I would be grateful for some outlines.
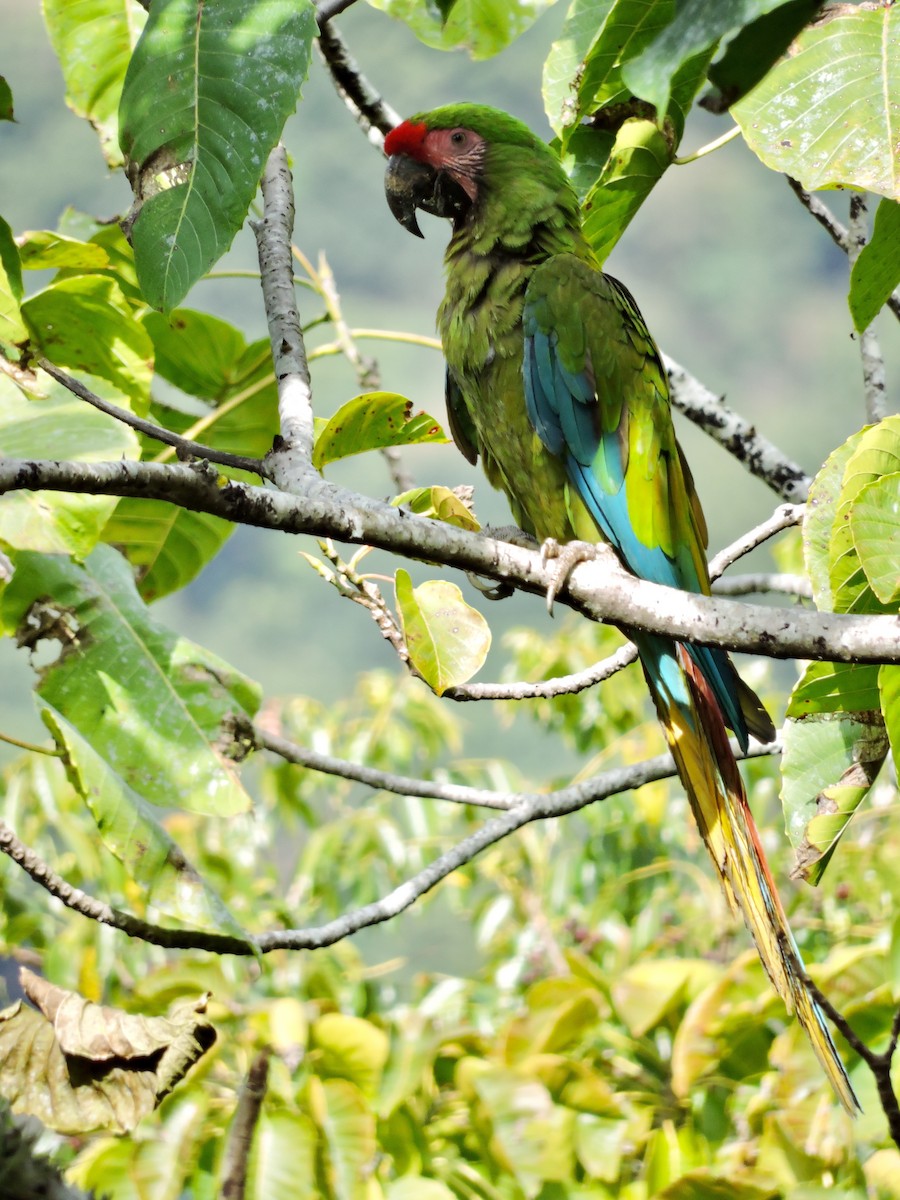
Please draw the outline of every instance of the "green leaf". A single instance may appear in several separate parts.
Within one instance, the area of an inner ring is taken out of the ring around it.
[[[83,737],[48,704],[42,704],[41,715],[57,744],[65,753],[65,764],[69,779],[90,810],[104,845],[125,867],[131,877],[142,889],[148,902],[187,925],[246,937],[246,933],[232,916],[220,898],[201,877],[177,844],[161,825],[153,808],[118,776]]]
[[[802,539],[805,567],[812,586],[814,602],[820,611],[834,611],[834,598],[831,585],[831,561],[829,551],[846,464],[858,446],[865,432],[860,430],[830,454],[816,476],[810,489],[803,520]]]
[[[388,1183],[384,1194],[386,1200],[457,1200],[456,1193],[452,1192],[445,1184],[437,1180],[423,1177],[419,1175],[405,1175]]]
[[[425,681],[439,696],[450,687],[466,682],[480,669],[486,658],[491,642],[490,628],[483,616],[464,602],[460,589],[454,584],[433,579],[413,589],[411,578],[405,570],[399,569],[395,581],[397,603],[410,660]]]
[[[335,1200],[367,1200],[368,1194],[367,1180],[375,1167],[377,1147],[374,1116],[358,1088],[349,1081],[342,1079],[320,1080],[314,1077],[310,1080],[310,1097],[314,1118],[322,1133],[328,1159],[326,1171],[330,1188]]]
[[[7,377],[0,377],[0,456],[25,460],[55,457],[77,462],[89,462],[139,458],[139,444],[132,429],[81,401],[41,372],[40,379],[48,398],[36,401],[27,399]],[[111,513],[117,507],[115,498],[85,494],[23,490],[0,496],[0,539],[11,548],[85,557],[94,548]],[[117,403],[123,396],[101,380],[89,380],[97,391]]]
[[[448,439],[434,418],[423,412],[413,414],[411,401],[402,396],[388,392],[371,392],[358,396],[344,404],[317,433],[313,456],[313,465],[318,469],[336,460],[377,448],[427,443],[446,443]]]
[[[837,713],[786,721],[783,732],[784,740],[781,795],[788,835],[797,852],[797,870],[811,884],[818,883],[848,823],[868,792],[886,756],[889,746],[881,713],[876,710],[871,712]]]
[[[352,1082],[371,1100],[376,1099],[382,1074],[388,1055],[388,1038],[384,1032],[368,1020],[338,1013],[326,1013],[313,1024],[311,1032],[313,1044],[317,1052],[317,1073],[322,1077],[344,1078]]]
[[[867,713],[880,707],[878,684],[879,667],[875,664],[813,662],[808,664],[800,681],[795,685],[786,712],[788,718],[799,718],[819,713]]]
[[[881,692],[881,706],[896,770],[900,761],[900,669],[896,665],[886,664],[879,669],[879,684]]]
[[[38,695],[68,720],[128,786],[153,804],[224,816],[247,809],[250,802],[226,754],[232,744],[231,720],[251,718],[259,704],[259,688],[208,651],[173,634],[153,620],[137,594],[130,569],[122,556],[100,545],[82,567],[67,559],[23,552],[16,556],[16,574],[1,596],[0,613],[7,628],[17,629],[20,642],[32,645],[56,639],[61,647],[57,658],[42,669]]]
[[[872,591],[861,564],[852,533],[850,516],[860,494],[867,485],[883,477],[900,471],[900,416],[892,416],[864,430],[856,448],[849,458],[845,469],[829,547],[830,581],[835,611],[866,613],[885,612],[886,608]]]
[[[254,1132],[248,1163],[245,1196],[246,1200],[297,1200],[301,1196],[306,1200],[317,1200],[320,1194],[316,1186],[316,1162],[317,1132],[309,1118],[301,1113],[273,1109],[268,1105],[264,1108]]]
[[[632,56],[648,43],[671,15],[673,8],[670,0],[662,4],[652,0],[572,0],[560,36],[552,45],[544,65],[542,87],[545,109],[552,128],[560,136],[570,127],[576,126],[618,63]]]
[[[0,341],[11,343],[21,343],[27,339],[28,333],[21,316],[20,308],[23,292],[20,255],[10,227],[4,219],[0,216]]]
[[[429,487],[417,488],[398,495],[392,499],[391,503],[396,506],[402,506],[419,515],[442,521],[448,524],[473,531],[478,531],[481,527],[474,515],[462,500],[452,491],[444,486],[437,485]]]
[[[425,0],[370,0],[374,7],[407,25],[422,42],[431,47],[444,50],[464,48],[474,60],[489,58],[498,53],[527,30],[553,0],[523,0],[513,5],[506,0],[456,0],[449,9],[439,2],[432,4]]]
[[[855,328],[861,333],[872,322],[900,283],[900,203],[882,198],[876,211],[871,239],[863,248],[852,268],[848,301]]]
[[[726,47],[709,69],[708,78],[719,90],[715,112],[729,107],[759,83],[775,63],[787,50],[793,40],[823,6],[823,0],[781,0],[777,7],[752,20],[729,39]]]
[[[724,5],[720,0],[685,0],[677,9],[675,16],[641,54],[623,68],[624,82],[635,94],[653,105],[659,113],[665,113],[669,104],[673,76],[688,60],[701,53],[713,50],[721,40],[733,37],[743,27],[782,4],[784,0],[736,0]]]
[[[731,109],[749,146],[768,167],[797,179],[807,191],[836,186],[856,186],[897,200],[900,187],[900,162],[896,153],[896,113],[900,100],[900,7],[868,6],[837,6],[832,17],[804,30],[796,40],[792,54],[777,64],[754,90]]]
[[[584,233],[601,263],[605,260],[640,207],[670,164],[673,152],[668,141],[652,121],[634,118],[626,121],[619,130],[608,161],[596,183],[584,201]]]
[[[659,1025],[671,1012],[684,1007],[717,976],[718,970],[714,965],[700,960],[657,959],[638,963],[626,970],[613,985],[612,994],[620,1015],[632,1036],[640,1037]]]
[[[17,240],[21,262],[23,269],[38,270],[53,268],[70,268],[85,273],[108,266],[109,259],[104,249],[95,243],[78,239],[48,230],[24,232]]]
[[[153,346],[143,326],[134,318],[131,308],[118,284],[108,277],[79,275],[54,282],[24,302],[22,312],[39,350],[55,365],[105,378],[128,397],[135,412],[141,415],[147,410],[152,372]]]
[[[149,19],[127,69],[120,111],[121,141],[135,192],[142,202],[133,227],[133,246],[141,288],[150,305],[167,312],[176,306],[200,277],[224,254],[242,225],[269,152],[277,142],[307,74],[316,13],[310,0],[223,0],[202,6],[198,0],[160,0],[152,5]]]
[[[850,532],[861,564],[869,584],[880,601],[885,604],[895,604],[900,597],[900,471],[880,477],[863,487],[856,496],[849,513]]]
[[[235,525],[225,520],[205,513],[193,512],[164,501],[135,498],[125,498],[118,501],[103,531],[103,540],[121,550],[136,569],[138,591],[145,602],[152,602],[184,587],[213,559],[234,531]]]
[[[104,156],[111,167],[120,166],[123,160],[118,147],[118,127],[117,114],[127,65],[148,15],[136,0],[42,0],[44,19],[66,83],[66,101],[76,114],[88,120],[98,132]]]
[[[5,77],[0,76],[0,120],[14,121],[12,92]]]

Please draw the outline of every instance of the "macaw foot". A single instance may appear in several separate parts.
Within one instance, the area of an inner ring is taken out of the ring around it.
[[[495,527],[488,525],[483,528],[484,536],[532,550],[538,546],[537,539],[514,525]],[[510,584],[486,580],[472,572],[466,572],[468,581],[486,598],[492,600],[501,600],[513,595],[515,590]]]
[[[548,612],[552,618],[554,601],[560,590],[565,584],[572,571],[578,564],[595,560],[605,547],[598,544],[575,540],[561,545],[553,538],[547,538],[541,546],[541,562],[545,567],[551,560],[555,560],[556,566],[546,592],[546,600]]]

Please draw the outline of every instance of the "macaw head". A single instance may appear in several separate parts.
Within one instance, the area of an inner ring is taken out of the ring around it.
[[[461,103],[418,114],[402,122],[386,136],[384,148],[389,160],[385,178],[385,191],[390,210],[401,225],[416,236],[423,237],[416,218],[416,209],[452,220],[456,229],[478,205],[499,174],[497,169],[506,158],[524,156],[526,161],[533,156],[536,167],[553,159],[547,147],[520,121],[498,110],[482,105]]]

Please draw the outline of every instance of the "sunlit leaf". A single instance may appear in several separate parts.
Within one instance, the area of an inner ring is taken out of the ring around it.
[[[145,10],[133,0],[42,0],[44,19],[65,79],[67,104],[80,116],[88,119],[98,132],[104,154],[110,166],[119,166],[123,160],[119,151],[117,113],[126,69],[134,46],[147,18]]]
[[[374,1168],[376,1153],[375,1119],[362,1094],[354,1084],[344,1079],[332,1079],[320,1080],[314,1077],[310,1082],[310,1093],[313,1116],[321,1131],[326,1150],[328,1166],[327,1175],[335,1200],[368,1200],[367,1178]]]
[[[869,585],[879,600],[886,604],[895,603],[900,597],[900,501],[900,471],[880,477],[862,488],[855,498],[849,513],[850,532],[863,570]]]
[[[346,1078],[356,1084],[365,1095],[372,1099],[376,1096],[380,1079],[388,1054],[388,1039],[384,1032],[368,1021],[353,1016],[336,1013],[326,1013],[315,1022],[312,1028],[312,1040],[317,1052],[318,1072],[322,1077]]]
[[[427,443],[445,443],[448,439],[434,418],[423,412],[414,413],[412,403],[403,396],[387,392],[372,392],[358,396],[344,404],[317,433],[313,456],[313,465],[319,469],[336,460],[377,448]]]
[[[450,687],[466,682],[483,665],[491,643],[490,628],[482,615],[465,602],[457,585],[445,581],[431,580],[414,589],[408,572],[399,569],[395,580],[397,603],[410,660],[426,682],[440,695]]]
[[[265,1107],[255,1128],[248,1164],[245,1200],[293,1200],[301,1196],[306,1200],[316,1200],[319,1194],[316,1184],[316,1171],[315,1167],[317,1136],[316,1129],[308,1117],[300,1113],[272,1109]]]
[[[46,399],[29,401],[7,377],[0,377],[0,455],[24,460],[61,458],[81,462],[139,458],[139,445],[136,435],[126,425],[88,405],[41,372],[40,385],[46,392]],[[20,490],[0,496],[0,538],[13,548],[84,557],[93,549],[116,502],[115,498],[86,494]],[[118,404],[125,399],[104,380],[89,380],[100,394]]]
[[[801,32],[790,55],[781,60],[752,92],[731,109],[749,145],[768,167],[797,179],[808,190],[840,185],[869,190],[897,200],[900,191],[900,170],[896,148],[896,113],[900,98],[900,9],[895,5],[837,5],[831,17]]]
[[[59,643],[58,657],[43,667],[38,694],[69,721],[130,788],[154,804],[222,815],[245,810],[250,802],[227,755],[235,738],[229,722],[253,715],[259,702],[259,688],[220,659],[155,622],[137,594],[130,569],[122,556],[102,545],[81,566],[61,557],[23,553],[17,555],[15,576],[3,594],[0,612],[7,627],[15,629],[22,644]]]
[[[153,358],[152,343],[142,326],[134,317],[130,306],[118,284],[107,276],[71,276],[52,283],[26,300],[22,306],[22,312],[38,350],[57,366],[97,376],[107,380],[128,397],[135,412],[145,414],[148,405]]]
[[[524,0],[520,3],[510,4],[504,0],[454,0],[452,5],[437,3],[431,4],[424,0],[371,0],[374,6],[395,19],[404,22],[423,43],[438,49],[464,48],[476,60],[490,57],[498,53],[530,27],[553,0]]]
[[[879,667],[875,664],[812,662],[807,665],[801,678],[793,689],[786,712],[788,718],[798,718],[818,713],[866,713],[879,710],[880,702],[878,683]]]
[[[881,691],[882,710],[896,770],[900,761],[900,666],[885,663],[879,670],[879,684]]]
[[[17,238],[22,269],[35,270],[66,268],[87,272],[106,267],[110,261],[107,254],[101,245],[48,230],[27,231]]]
[[[820,611],[834,611],[834,597],[831,584],[831,569],[830,546],[844,474],[848,462],[866,431],[862,430],[852,436],[828,456],[811,485],[803,519],[802,534],[804,561],[812,587],[815,604]]]
[[[21,264],[18,248],[13,238],[12,230],[6,221],[0,216],[0,340],[9,343],[23,342],[27,336],[27,331],[21,317],[20,306],[23,295]]]
[[[181,1006],[170,1018],[144,1017],[93,1004],[75,993],[51,985],[45,980],[22,967],[21,984],[37,1009],[26,1007],[20,1000],[0,1013],[0,1077],[3,1093],[14,1112],[32,1114],[57,1132],[73,1134],[104,1128],[122,1131],[132,1129],[143,1116],[150,1112],[215,1041],[215,1032],[203,1016],[205,999]]]
[[[881,713],[876,711],[846,713],[839,710],[834,713],[787,721],[783,731],[784,745],[781,794],[788,836],[797,853],[797,870],[810,884],[818,882],[851,818],[868,792],[890,748]]]
[[[405,1175],[388,1183],[384,1195],[386,1200],[456,1200],[456,1193],[452,1192],[444,1183],[417,1175]]]
[[[309,0],[267,0],[263,3],[229,0],[203,6],[196,0],[170,0],[154,4],[126,73],[120,111],[120,143],[128,163],[133,189],[142,202],[133,227],[133,247],[142,291],[151,306],[168,312],[228,248],[242,225],[268,155],[294,107],[307,71],[315,26],[314,9]]]
[[[121,550],[137,569],[137,584],[140,595],[147,602],[155,601],[186,586],[219,551],[234,531],[234,524],[209,514],[189,511],[166,501],[130,498],[119,501],[103,531],[103,540]]]
[[[446,486],[435,486],[412,489],[394,497],[391,503],[397,506],[402,506],[419,515],[436,519],[461,528],[478,531],[481,527],[474,515],[464,502]]]
[[[641,1036],[658,1025],[671,1012],[679,1007],[684,1006],[718,974],[713,964],[697,960],[656,959],[648,962],[638,962],[613,983],[612,994],[620,1016],[634,1036]]]
[[[158,812],[124,783],[76,730],[48,705],[43,705],[41,715],[59,747],[65,751],[67,774],[91,812],[104,845],[122,862],[131,877],[144,891],[147,901],[186,924],[244,937],[246,932],[239,926],[217,894],[201,877],[173,839],[160,824]]]

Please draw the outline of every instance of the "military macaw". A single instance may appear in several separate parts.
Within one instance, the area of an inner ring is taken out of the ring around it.
[[[398,222],[420,237],[415,208],[453,220],[446,256],[446,292],[437,316],[446,362],[446,404],[453,438],[470,463],[480,456],[489,482],[506,493],[518,526],[540,540],[609,542],[632,573],[656,583],[708,595],[707,531],[693,481],[672,427],[666,371],[635,301],[623,284],[603,272],[582,232],[579,200],[555,153],[520,121],[488,106],[460,103],[417,114],[395,127],[385,138],[387,201]],[[740,679],[726,652],[629,629],[693,813],[732,907],[741,910],[774,987],[800,1021],[843,1106],[852,1114],[859,1106],[820,1009],[808,990],[806,973],[762,849],[727,733],[729,726],[744,750],[750,735],[766,743],[776,734],[762,703]]]

